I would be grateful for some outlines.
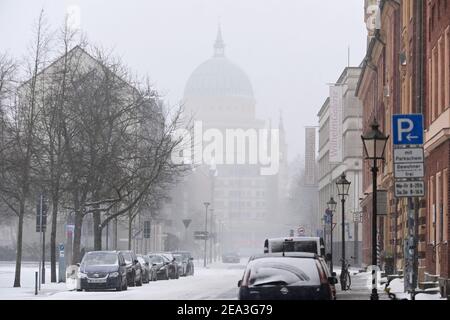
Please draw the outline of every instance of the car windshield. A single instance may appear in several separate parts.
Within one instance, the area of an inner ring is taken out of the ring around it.
[[[318,270],[314,259],[306,258],[274,258],[264,258],[255,260],[249,263],[246,273],[249,274],[248,283],[248,287],[287,285],[320,285],[320,280]]]
[[[143,259],[145,258],[139,257],[137,257],[137,259],[141,265],[143,265],[147,262]]]
[[[185,261],[186,259],[180,254],[173,254],[173,258],[174,257],[176,261],[181,262]]]
[[[83,265],[86,266],[111,265],[117,265],[118,263],[118,258],[117,254],[113,253],[89,253],[84,257],[83,261]]]
[[[284,251],[287,252],[297,252],[316,253],[318,252],[317,247],[317,242],[315,241],[279,241],[275,241],[271,243],[271,249],[272,253],[283,252],[283,245],[284,247]]]
[[[123,252],[123,256],[125,260],[126,263],[131,263],[132,261],[132,257],[130,252]]]
[[[155,263],[153,264],[158,264],[163,263],[164,260],[163,259],[161,256],[150,256],[150,257],[152,264]]]
[[[173,254],[164,254],[164,258],[165,257],[170,261],[171,261],[175,258],[171,255]]]

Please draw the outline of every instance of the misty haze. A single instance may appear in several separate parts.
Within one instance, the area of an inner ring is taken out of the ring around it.
[[[450,96],[450,8],[446,1],[374,0],[317,1],[295,0],[152,0],[118,1],[94,0],[0,0],[0,299],[113,300],[446,300],[450,290],[448,251],[448,142],[447,127]],[[177,315],[193,314],[186,304]],[[272,307],[256,311],[269,316]]]

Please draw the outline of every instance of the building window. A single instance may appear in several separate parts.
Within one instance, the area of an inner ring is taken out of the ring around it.
[[[443,113],[444,108],[445,98],[445,90],[444,77],[445,71],[444,73],[445,54],[444,49],[445,49],[444,45],[444,41],[443,37],[441,37],[438,42],[438,65],[437,69],[438,73],[438,106],[439,114]]]

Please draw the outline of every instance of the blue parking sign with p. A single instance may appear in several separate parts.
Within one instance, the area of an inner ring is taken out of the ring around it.
[[[419,114],[404,114],[400,115],[393,115],[393,145],[422,145],[424,142],[424,132],[423,115]]]

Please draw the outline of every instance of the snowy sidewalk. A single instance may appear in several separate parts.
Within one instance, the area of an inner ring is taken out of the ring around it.
[[[404,290],[404,280],[399,278],[400,279],[395,279],[391,281],[389,286],[390,292],[395,294],[397,299],[404,300],[411,300],[411,296],[409,293],[405,293]],[[431,291],[428,295],[428,293],[420,293],[415,295],[415,300],[442,300],[447,301],[447,299],[443,298],[442,298],[440,293],[431,293]]]

